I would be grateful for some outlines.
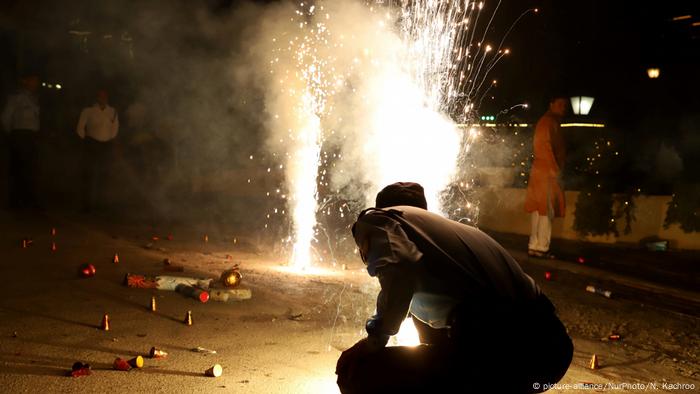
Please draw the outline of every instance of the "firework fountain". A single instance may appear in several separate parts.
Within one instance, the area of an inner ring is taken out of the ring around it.
[[[324,184],[331,193],[353,190],[351,199],[364,199],[361,205],[372,204],[372,198],[383,185],[399,181],[416,181],[424,186],[430,209],[444,213],[444,192],[449,184],[455,185],[456,173],[478,132],[458,127],[458,123],[471,123],[476,105],[492,85],[485,81],[495,64],[509,52],[501,43],[495,48],[483,42],[494,15],[489,16],[485,29],[476,29],[484,6],[482,2],[465,1],[415,0],[379,4],[321,0],[310,3],[299,3],[290,17],[290,28],[272,39],[277,46],[271,53],[270,64],[278,102],[272,115],[272,128],[283,158],[292,234],[286,239],[292,246],[290,265],[297,269],[308,267],[313,259],[312,245],[317,233],[317,211],[319,207],[319,184]],[[469,188],[468,182],[456,182],[462,188]],[[328,148],[338,153],[329,156]]]

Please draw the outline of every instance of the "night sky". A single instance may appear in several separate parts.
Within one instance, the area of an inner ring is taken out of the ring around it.
[[[530,109],[519,108],[511,114],[526,122],[535,122],[544,111],[550,96],[590,95],[596,98],[588,120],[605,123],[630,152],[643,152],[652,159],[662,142],[673,146],[683,158],[700,155],[700,94],[700,6],[698,2],[678,1],[656,2],[652,4],[624,1],[592,0],[585,1],[529,0],[501,1],[484,43],[497,44],[514,21],[527,9],[538,8],[539,12],[525,15],[506,38],[504,46],[512,51],[493,71],[489,78],[499,80],[479,110],[482,115],[495,114],[518,103],[530,103]],[[77,26],[103,33],[119,32],[144,21],[132,18],[130,10],[148,7],[139,1],[63,2],[14,0],[1,4],[0,39],[8,55],[1,60],[0,89],[4,95],[13,90],[19,71],[15,67],[16,31],[32,32],[33,42],[26,40],[24,60],[40,65],[49,79],[62,80],[91,74],[111,78],[112,85],[121,86],[114,93],[116,104],[129,102],[127,83],[137,84],[137,78],[119,76],[119,68],[99,75],[102,65],[80,50],[74,36],[66,37],[66,31]],[[230,0],[202,0],[212,13],[224,16],[236,11],[239,2]],[[161,42],[136,31],[131,33],[140,56],[153,54],[144,42]],[[481,24],[481,30],[499,2],[491,0],[485,2]],[[652,81],[645,74],[648,67],[659,67],[661,77]],[[182,44],[208,49],[204,38],[189,37],[193,42]],[[700,175],[700,167],[685,159],[685,169]],[[72,115],[68,114],[55,122],[73,123]],[[177,31],[179,26],[159,26],[164,32]],[[73,71],[77,64],[85,71],[78,75]],[[647,156],[639,155],[641,164],[649,163]],[[72,46],[65,50],[69,37]],[[88,100],[88,96],[79,98],[81,102]],[[274,1],[255,1],[264,4]]]
[[[639,126],[642,114],[652,114],[664,123],[675,123],[679,118],[697,113],[700,102],[697,95],[700,79],[700,25],[691,26],[700,20],[699,4],[691,8],[690,2],[674,1],[643,3],[598,0],[586,1],[567,1],[545,0],[527,6],[521,1],[503,1],[492,36],[496,37],[524,10],[530,7],[539,9],[539,13],[525,16],[506,41],[514,53],[495,70],[493,77],[499,80],[499,87],[495,91],[495,106],[502,108],[520,102],[531,102],[534,118],[541,112],[549,95],[589,95],[597,98],[589,116],[631,131]],[[645,73],[648,67],[658,67],[661,71],[661,78],[651,81]],[[688,19],[673,21],[674,16],[693,15]],[[488,2],[488,7],[494,8],[496,2]],[[484,111],[499,109],[484,107]]]

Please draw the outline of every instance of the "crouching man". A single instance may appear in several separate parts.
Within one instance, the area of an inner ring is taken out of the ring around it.
[[[338,384],[342,393],[393,393],[426,392],[482,393],[487,392],[522,393],[540,392],[563,377],[572,359],[573,345],[552,304],[535,283],[501,245],[480,230],[448,219],[428,211],[422,186],[414,183],[395,183],[384,188],[376,197],[376,207],[363,210],[353,228],[353,235],[369,274],[379,279],[381,290],[377,299],[376,314],[367,321],[366,329],[368,336],[343,353],[337,363]],[[416,347],[385,347],[390,336],[397,333],[402,322],[409,315],[413,318],[422,344]]]

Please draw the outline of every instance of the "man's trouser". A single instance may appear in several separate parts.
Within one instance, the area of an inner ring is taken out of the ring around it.
[[[421,345],[417,347],[388,347],[356,361],[351,376],[338,376],[342,393],[483,393],[487,392],[526,393],[543,391],[547,385],[559,381],[568,369],[573,355],[573,344],[546,296],[542,295],[534,304],[526,307],[466,306],[456,310],[448,340],[445,332],[438,333],[423,324],[416,325],[422,337],[439,338],[434,345]]]
[[[110,170],[113,159],[113,143],[98,141],[86,136],[83,146],[83,191],[82,193],[83,209],[89,211],[100,206],[102,201],[106,196],[105,189],[111,187],[110,182]]]
[[[30,130],[12,130],[9,137],[9,202],[11,208],[32,208],[37,206],[36,195],[38,145],[36,131]]]

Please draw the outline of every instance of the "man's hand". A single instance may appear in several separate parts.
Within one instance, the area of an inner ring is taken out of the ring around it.
[[[377,341],[372,338],[363,338],[350,348],[343,352],[337,363],[336,370],[336,374],[340,377],[349,377],[352,373],[352,367],[361,359],[383,348],[386,342],[381,340]]]

